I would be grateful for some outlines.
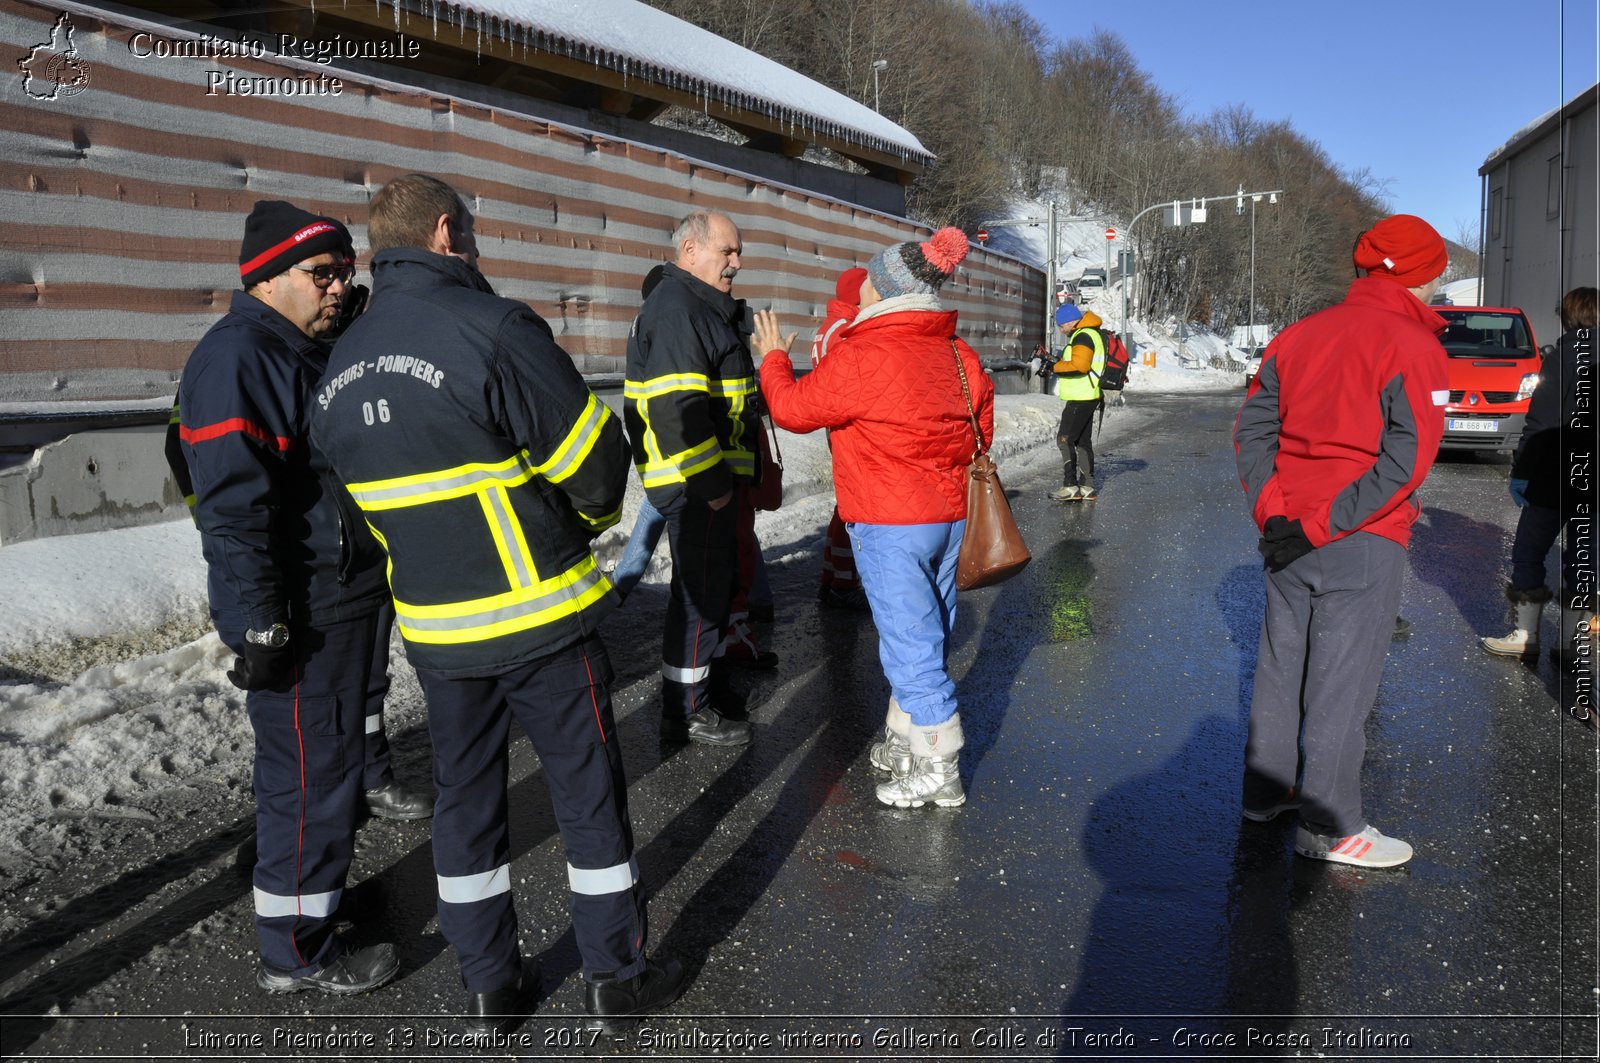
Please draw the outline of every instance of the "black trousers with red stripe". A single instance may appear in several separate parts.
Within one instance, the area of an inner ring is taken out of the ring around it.
[[[683,717],[711,706],[711,664],[728,619],[735,586],[738,557],[736,531],[737,499],[718,510],[685,493],[668,505],[658,507],[667,519],[667,535],[674,565],[663,635],[662,715]]]
[[[292,624],[290,645],[295,649],[297,677],[280,689],[249,692],[244,700],[255,736],[254,790],[256,798],[257,858],[253,873],[257,929],[262,959],[272,966],[304,975],[320,969],[337,955],[332,923],[352,856],[364,767],[367,716],[380,708],[387,681],[374,675],[386,672],[390,612],[386,609],[368,616],[309,627]],[[243,644],[242,631],[219,631],[223,641],[237,652]]]
[[[513,717],[529,737],[541,763],[566,851],[573,927],[585,974],[628,978],[644,969],[647,923],[636,869],[621,753],[609,694],[612,672],[604,646],[596,635],[573,646],[497,675],[451,679],[419,668],[418,675],[427,698],[438,797],[434,815],[433,852],[439,891],[439,924],[442,935],[456,948],[466,989],[475,993],[491,992],[513,983],[521,966],[511,885],[507,790],[509,725]]]

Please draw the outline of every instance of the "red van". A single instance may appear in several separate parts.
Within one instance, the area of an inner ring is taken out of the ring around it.
[[[1531,395],[1538,382],[1542,359],[1531,327],[1520,308],[1446,306],[1429,307],[1449,322],[1440,339],[1447,353],[1450,390],[1442,448],[1507,451],[1515,449],[1522,432]]]

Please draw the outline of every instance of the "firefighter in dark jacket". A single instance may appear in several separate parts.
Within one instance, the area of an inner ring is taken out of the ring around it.
[[[413,173],[390,182],[371,202],[372,305],[339,341],[316,399],[312,432],[386,550],[398,624],[426,695],[439,793],[433,844],[440,932],[456,948],[467,991],[468,1030],[479,1035],[514,1029],[538,980],[519,955],[507,828],[507,738],[513,717],[527,733],[542,763],[566,849],[572,916],[592,1023],[656,1010],[675,1000],[685,978],[681,966],[647,960],[645,907],[634,857],[621,752],[609,695],[612,671],[596,626],[620,600],[590,551],[592,538],[619,520],[628,462],[620,425],[586,385],[543,321],[523,303],[497,296],[477,268],[472,215],[452,188],[433,178]]]
[[[651,504],[666,517],[673,570],[663,641],[661,737],[667,742],[693,741],[717,746],[748,743],[753,730],[727,681],[726,660],[715,656],[730,614],[737,563],[735,488],[755,482],[760,432],[756,379],[742,303],[730,294],[742,250],[739,231],[729,217],[696,211],[679,222],[672,239],[677,259],[666,266],[635,320],[628,344],[624,406],[633,459]]]
[[[390,944],[346,952],[333,932],[333,917],[344,887],[362,795],[365,734],[387,691],[387,647],[391,619],[380,554],[343,491],[327,475],[326,461],[308,442],[308,408],[328,355],[320,338],[333,328],[354,270],[349,235],[342,225],[280,201],[258,201],[247,221],[240,257],[242,291],[234,293],[228,314],[207,332],[184,367],[179,390],[176,430],[180,480],[188,479],[208,570],[210,610],[217,632],[238,657],[229,679],[246,691],[246,707],[256,738],[257,857],[254,867],[254,900],[261,955],[257,984],[273,993],[313,989],[341,994],[370,990],[391,978],[399,966]]]
[[[387,620],[375,634],[374,659],[368,675],[372,684],[367,697],[368,712],[362,726],[365,733],[362,782],[365,810],[370,815],[400,821],[426,819],[433,815],[432,795],[406,787],[395,778],[382,708],[389,688],[387,666],[392,610],[385,602],[384,613]],[[165,441],[165,454],[171,474],[197,526],[196,499],[184,447],[179,396],[174,402]],[[381,552],[341,488],[322,496],[328,503],[342,505],[345,515],[354,515],[341,523],[339,547],[347,553],[369,558],[381,557]],[[365,287],[357,286],[341,295],[339,325],[352,321],[365,301]],[[300,403],[298,438],[307,438],[309,404]],[[242,866],[253,866],[256,858],[253,838],[241,851]]]

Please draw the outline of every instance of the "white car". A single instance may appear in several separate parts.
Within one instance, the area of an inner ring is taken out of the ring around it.
[[[1244,371],[1244,385],[1247,389],[1253,381],[1261,366],[1264,347],[1258,347],[1248,351]]]

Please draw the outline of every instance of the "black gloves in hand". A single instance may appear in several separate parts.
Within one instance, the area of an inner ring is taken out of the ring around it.
[[[365,285],[352,285],[347,287],[340,305],[339,313],[334,326],[322,339],[331,340],[341,336],[344,332],[365,309],[370,293]]]
[[[280,687],[291,677],[294,663],[294,650],[288,645],[275,648],[245,642],[242,656],[236,657],[233,669],[227,673],[227,678],[240,690],[255,691]]]
[[[1279,571],[1314,549],[1304,533],[1300,520],[1290,521],[1280,514],[1268,518],[1264,527],[1264,533],[1258,543],[1258,549],[1265,559],[1266,567],[1273,572]]]

